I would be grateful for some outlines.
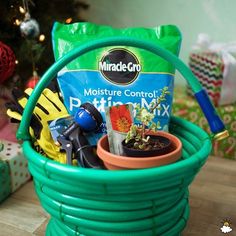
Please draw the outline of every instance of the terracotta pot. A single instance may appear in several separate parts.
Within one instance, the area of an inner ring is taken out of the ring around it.
[[[108,139],[107,135],[102,137],[98,142],[97,147],[97,154],[101,160],[103,160],[105,167],[110,170],[133,169],[149,168],[151,167],[160,166],[172,163],[176,161],[181,157],[182,153],[182,144],[180,140],[175,136],[169,133],[160,131],[159,130],[158,135],[166,137],[170,139],[173,147],[169,153],[162,155],[155,156],[149,157],[132,157],[115,155],[115,154],[109,152],[109,148]]]

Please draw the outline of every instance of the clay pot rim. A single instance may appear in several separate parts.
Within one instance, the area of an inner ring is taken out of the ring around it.
[[[178,160],[181,156],[182,150],[182,142],[175,136],[169,133],[161,131],[158,131],[158,135],[164,136],[170,138],[176,147],[174,150],[166,154],[157,156],[147,157],[132,157],[116,155],[106,150],[102,147],[101,142],[102,144],[106,138],[107,140],[107,135],[103,136],[98,142],[97,147],[97,151],[99,158],[105,162],[109,163],[116,166],[118,161],[120,167],[129,168],[136,168],[137,164],[139,166],[143,166],[144,168],[151,167],[155,167],[150,163],[152,163],[158,160],[165,160],[168,156],[172,156],[174,160]],[[178,156],[179,158],[176,157]]]

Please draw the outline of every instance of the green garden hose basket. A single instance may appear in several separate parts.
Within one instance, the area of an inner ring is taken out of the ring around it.
[[[215,136],[219,138],[226,136],[227,132],[204,91],[199,83],[187,66],[173,54],[157,45],[141,40],[124,37],[112,37],[92,41],[73,50],[52,65],[38,83],[28,101],[17,134],[18,139],[23,140],[23,151],[28,160],[28,166],[34,180],[36,192],[43,207],[51,216],[46,232],[47,236],[69,235],[92,236],[147,236],[151,235],[172,236],[180,235],[184,228],[189,216],[188,187],[209,156],[212,146],[210,136],[199,127],[185,120],[175,117],[171,117],[170,124],[170,132],[179,137],[183,145],[182,158],[177,162],[169,165],[147,169],[112,171],[81,168],[58,163],[47,158],[36,152],[32,147],[29,131],[30,119],[35,106],[42,91],[64,66],[76,58],[94,49],[107,46],[130,46],[142,48],[152,52],[173,64],[186,79],[191,87],[204,113]]]

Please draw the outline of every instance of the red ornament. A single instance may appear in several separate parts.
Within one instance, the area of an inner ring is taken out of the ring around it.
[[[12,75],[15,69],[15,56],[11,48],[5,44],[0,41],[0,84],[2,83]]]
[[[26,84],[26,88],[32,88],[33,89],[35,87],[39,80],[40,79],[36,72],[34,72],[32,77],[28,80]]]

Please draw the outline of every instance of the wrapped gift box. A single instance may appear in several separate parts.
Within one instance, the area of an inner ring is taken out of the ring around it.
[[[0,153],[0,160],[5,162],[8,164],[10,173],[11,188],[11,192],[14,192],[31,178],[30,174],[28,170],[28,164],[26,159],[24,155],[23,154],[21,146],[17,143],[12,142],[8,141],[2,140],[3,145],[3,149]]]
[[[209,52],[199,52],[197,53],[191,53],[189,57],[189,67],[199,80],[199,81],[205,89],[213,103],[217,106],[219,103],[221,95],[221,91],[223,80],[224,63],[220,54],[219,53]],[[191,96],[191,92],[188,88],[188,92]]]
[[[230,45],[225,44],[221,47],[215,45],[215,50],[213,46],[207,49],[195,50],[189,54],[189,66],[193,73],[197,77],[199,81],[207,92],[214,105],[218,106],[231,104],[236,102],[236,95],[235,91],[236,83],[236,53],[235,55],[236,44],[228,44]],[[188,93],[191,94],[191,92],[188,88]]]
[[[8,164],[5,162],[0,160],[0,202],[1,202],[9,196],[11,192],[11,188],[10,173]]]
[[[234,104],[217,107],[216,109],[218,113],[222,119],[230,135],[227,139],[222,140],[213,142],[213,146],[212,155],[219,156],[223,158],[236,159],[236,103]],[[174,104],[172,110],[173,115],[179,116],[196,124],[202,128],[210,134],[211,134],[207,121],[204,116],[196,100],[188,95],[184,92],[184,88],[176,88],[174,95]]]

